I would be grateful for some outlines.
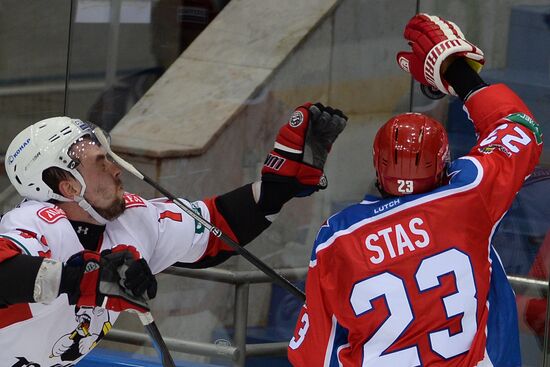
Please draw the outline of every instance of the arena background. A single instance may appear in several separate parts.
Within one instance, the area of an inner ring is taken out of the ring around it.
[[[303,287],[312,243],[319,226],[328,215],[368,193],[375,193],[371,150],[375,131],[393,114],[409,111],[423,112],[445,122],[450,135],[453,159],[467,152],[476,138],[457,100],[450,98],[433,101],[423,96],[407,74],[396,67],[395,53],[407,47],[401,33],[408,19],[418,11],[439,15],[458,23],[468,38],[482,48],[488,61],[481,74],[488,82],[505,82],[523,98],[545,130],[550,123],[550,1],[513,0],[450,0],[446,1],[376,0],[123,0],[1,0],[0,15],[0,155],[4,153],[13,136],[24,127],[43,118],[62,115],[89,120],[112,132],[114,149],[175,194],[190,199],[209,197],[258,179],[264,157],[271,148],[275,134],[294,108],[306,101],[319,101],[344,110],[350,118],[348,127],[336,143],[327,163],[328,189],[311,197],[294,201],[285,207],[274,225],[247,247],[250,251]],[[216,269],[189,272],[174,268],[159,276],[160,291],[151,308],[179,366],[286,366],[286,345],[291,336],[299,305],[293,297],[267,280],[246,261],[237,256]],[[545,148],[538,170],[525,185],[494,239],[517,295],[524,366],[550,365],[547,354],[548,336],[547,296],[550,259],[550,148]],[[124,315],[104,342],[80,365],[84,366],[161,365],[135,315]],[[2,170],[0,177],[0,207],[4,212],[21,201]],[[150,187],[128,175],[124,177],[127,189],[150,199],[160,195]]]

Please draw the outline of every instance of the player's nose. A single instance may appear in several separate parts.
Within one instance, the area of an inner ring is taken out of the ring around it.
[[[121,169],[116,163],[109,161],[110,166],[110,170],[113,176],[113,177],[118,178],[121,174]]]

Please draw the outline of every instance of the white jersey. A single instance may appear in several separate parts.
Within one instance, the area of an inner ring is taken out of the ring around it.
[[[99,308],[77,307],[69,304],[65,293],[50,304],[19,304],[0,309],[0,365],[13,367],[17,366],[50,367],[72,366],[91,350],[110,329],[119,313]],[[147,261],[153,273],[157,273],[176,262],[194,262],[201,258],[211,246],[216,245],[214,239],[209,245],[209,232],[175,205],[165,199],[145,200],[138,196],[125,193],[126,210],[119,218],[107,224],[100,243],[100,251],[122,244],[135,246]],[[75,231],[62,210],[52,204],[34,201],[25,201],[18,207],[4,215],[0,223],[0,236],[8,239],[20,249],[22,254],[45,257],[65,261],[72,255],[84,250]],[[216,209],[199,200],[189,205],[210,221],[210,212]]]

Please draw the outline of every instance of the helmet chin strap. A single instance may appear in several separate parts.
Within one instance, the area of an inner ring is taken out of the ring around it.
[[[62,196],[54,193],[50,193],[50,197],[56,200],[64,202],[69,202],[74,201],[96,221],[100,224],[107,224],[109,221],[101,216],[84,197],[84,194],[86,190],[86,184],[81,174],[75,169],[70,173],[81,183],[81,189],[79,195],[75,195],[72,200]]]
[[[87,202],[85,198],[83,197],[83,193],[81,193],[81,196],[76,196],[74,197],[74,201],[78,203],[78,205],[90,215],[93,219],[99,223],[104,225],[108,223],[109,221],[104,218],[93,208],[91,204]]]
[[[108,223],[109,221],[101,216],[84,197],[85,192],[87,186],[83,177],[75,168],[73,174],[76,178],[81,184],[81,190],[79,195],[74,195],[74,201],[77,202],[79,206],[89,214],[93,219],[99,223],[104,225]]]

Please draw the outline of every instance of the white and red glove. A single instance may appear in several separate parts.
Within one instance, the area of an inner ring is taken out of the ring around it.
[[[67,293],[70,304],[92,307],[98,306],[115,311],[136,310],[140,312],[145,312],[149,310],[147,300],[154,298],[157,290],[157,283],[146,262],[133,246],[119,245],[109,250],[105,250],[100,253],[86,250],[75,254],[68,259],[63,268],[61,280],[60,293]]]
[[[346,125],[347,118],[340,110],[324,106],[320,103],[313,104],[307,103],[296,108],[289,120],[279,131],[273,149],[266,158],[262,171],[262,182],[283,182],[294,183],[301,188],[296,196],[306,196],[316,191],[327,187],[327,181],[323,171],[327,156],[334,142]]]
[[[426,14],[416,14],[405,27],[404,36],[409,42],[413,52],[398,52],[397,57],[397,62],[402,69],[410,74],[421,84],[431,86],[445,94],[457,95],[453,89],[441,76],[441,68],[445,60],[450,57],[463,57],[476,72],[480,71],[485,61],[483,52],[478,47],[467,41],[459,27],[452,22],[439,17]]]

